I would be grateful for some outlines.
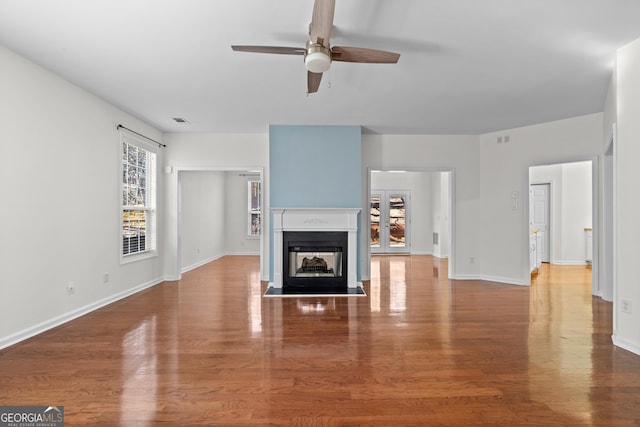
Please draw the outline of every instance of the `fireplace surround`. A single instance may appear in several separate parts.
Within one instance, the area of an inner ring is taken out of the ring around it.
[[[283,208],[281,209],[271,209],[273,229],[273,281],[268,285],[273,288],[296,287],[303,290],[305,285],[314,286],[318,279],[325,285],[336,290],[359,288],[361,284],[357,279],[357,230],[359,209],[339,208]],[[307,258],[306,267],[317,267],[318,271],[314,273],[308,269],[300,272],[304,258]]]

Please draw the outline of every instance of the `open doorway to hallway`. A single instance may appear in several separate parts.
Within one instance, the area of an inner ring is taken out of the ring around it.
[[[438,258],[447,259],[452,255],[452,236],[453,232],[452,215],[452,171],[411,170],[407,171],[371,170],[370,175],[369,216],[369,225],[370,235],[369,240],[370,252],[380,254],[400,253],[418,255],[432,255]],[[449,268],[448,277],[452,273]]]
[[[176,219],[178,232],[178,271],[184,273],[226,255],[261,255],[262,241],[262,205],[261,188],[262,176],[261,171],[249,169],[217,168],[219,169],[178,170],[178,215]]]
[[[591,160],[529,167],[529,219],[528,223],[530,235],[529,250],[537,252],[531,256],[531,272],[538,270],[541,262],[559,265],[590,266],[593,259],[593,187],[593,164]]]

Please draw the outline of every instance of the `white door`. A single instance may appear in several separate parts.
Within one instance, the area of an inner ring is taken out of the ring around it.
[[[529,219],[530,228],[535,228],[540,231],[539,238],[537,243],[542,251],[541,256],[543,262],[550,262],[549,215],[550,211],[549,206],[550,184],[534,184],[530,186],[530,221]]]
[[[408,191],[372,191],[370,198],[370,244],[372,253],[410,253],[409,224],[410,226],[409,207],[410,196]]]

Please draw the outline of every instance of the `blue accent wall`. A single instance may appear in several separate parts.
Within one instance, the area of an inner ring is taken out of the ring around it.
[[[269,132],[269,186],[270,208],[361,208],[362,177],[361,172],[361,126],[286,125],[270,125]],[[270,279],[273,279],[273,238],[270,253]],[[358,237],[358,270],[357,275],[360,280],[360,240]],[[273,236],[273,228],[268,231]]]
[[[269,131],[270,181],[270,206],[274,208],[294,207],[305,208],[359,208],[361,201],[361,126],[271,125]]]

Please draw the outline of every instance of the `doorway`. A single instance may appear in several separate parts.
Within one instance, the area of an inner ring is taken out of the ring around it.
[[[260,255],[262,269],[264,268],[263,255],[263,217],[256,224],[256,218],[262,211],[262,197],[252,197],[252,182],[262,183],[262,171],[257,168],[184,168],[175,168],[176,206],[176,281],[184,273],[226,255]]]
[[[572,265],[589,267],[592,250],[592,241],[589,234],[594,225],[593,187],[593,160],[589,160],[529,167],[529,186],[530,187],[528,233],[533,229],[538,229],[543,240],[541,243],[545,254],[543,261],[558,265]]]
[[[370,232],[370,243],[372,253],[410,253],[410,214],[409,207],[410,195],[409,191],[395,191],[373,190],[370,197],[370,213],[371,217]]]
[[[363,244],[369,256],[381,254],[383,250],[371,246],[371,234],[375,235],[378,231],[375,225],[380,219],[375,202],[372,210],[371,201],[371,195],[378,196],[381,204],[383,199],[383,191],[387,194],[407,193],[407,212],[405,220],[405,248],[400,253],[408,253],[412,255],[431,255],[440,259],[450,259],[446,265],[447,277],[453,277],[455,270],[454,223],[455,213],[453,199],[455,184],[455,173],[450,170],[370,170],[369,177],[369,191],[363,202],[369,205],[369,211],[364,219],[364,230],[370,229],[363,234]],[[371,224],[375,224],[371,233]]]

